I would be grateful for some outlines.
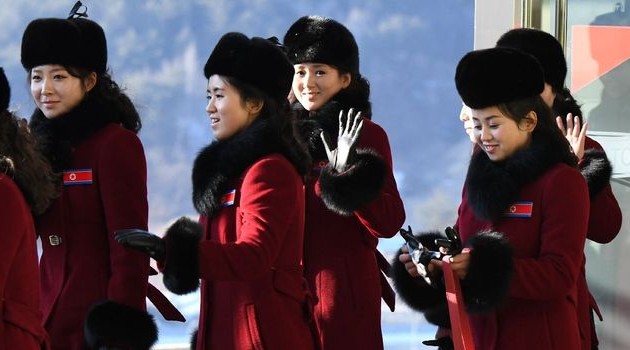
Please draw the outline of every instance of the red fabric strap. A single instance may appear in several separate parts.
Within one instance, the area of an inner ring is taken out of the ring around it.
[[[184,316],[180,312],[156,287],[149,283],[148,285],[147,294],[148,299],[151,301],[163,317],[167,320],[172,321],[176,321],[185,322],[186,320]]]
[[[442,267],[446,288],[446,295],[451,323],[451,334],[455,350],[475,350],[470,323],[463,298],[459,279],[450,265],[449,256],[445,256],[442,260],[443,262]]]

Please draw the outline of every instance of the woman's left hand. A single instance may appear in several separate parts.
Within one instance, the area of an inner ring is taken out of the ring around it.
[[[574,153],[577,157],[579,161],[583,159],[584,153],[585,142],[586,132],[588,127],[588,123],[584,123],[583,125],[580,125],[580,120],[578,116],[574,116],[569,112],[566,117],[566,130],[562,121],[562,117],[558,116],[557,115],[556,122],[558,126],[570,144],[572,148]]]
[[[466,277],[470,260],[470,248],[463,248],[460,254],[454,255],[449,258],[451,269],[457,274],[460,279],[464,279]]]
[[[351,164],[356,151],[357,142],[363,125],[363,122],[360,110],[355,116],[355,111],[351,108],[347,114],[347,118],[345,126],[343,122],[344,110],[340,111],[339,118],[339,130],[336,149],[332,149],[327,140],[326,134],[322,131],[321,136],[327,155],[329,161],[338,172],[343,172]]]

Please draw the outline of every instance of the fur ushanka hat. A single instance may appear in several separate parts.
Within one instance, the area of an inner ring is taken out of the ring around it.
[[[496,47],[488,49],[472,51],[466,54],[460,61],[456,70],[455,81],[458,92],[466,105],[474,109],[480,109],[538,95],[544,90],[544,75],[539,63],[534,57],[522,51],[509,48]]]
[[[289,59],[293,64],[309,62],[314,63],[322,63],[334,66],[343,71],[355,74],[359,72],[359,53],[357,44],[351,32],[344,26],[338,22],[332,19],[318,16],[305,16],[298,19],[289,29],[285,35],[284,41]]]
[[[10,88],[9,84],[2,67],[0,67],[0,112],[7,110],[9,105],[10,97]]]
[[[62,19],[58,18],[40,18],[30,22],[23,33],[21,52],[21,61],[24,68],[29,70],[36,66],[47,64],[56,64],[86,69],[101,74],[106,72],[107,60],[107,48],[105,35],[100,25],[93,21],[83,18]]]
[[[555,37],[548,33],[540,30],[527,28],[520,28],[511,30],[502,35],[497,42],[495,46],[502,47],[509,47],[521,50],[535,57],[539,62],[543,70],[546,82],[551,85],[554,91],[560,91],[564,88],[564,84],[567,73],[567,66],[562,46]]]
[[[241,33],[231,32],[222,36],[207,60],[204,69],[206,79],[215,74],[235,78],[242,82],[250,84],[264,92],[280,104],[287,100],[291,87],[294,71],[293,67],[277,44],[268,39],[257,37],[249,38]]]

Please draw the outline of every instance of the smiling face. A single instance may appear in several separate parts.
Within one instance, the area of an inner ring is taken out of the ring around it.
[[[251,125],[260,113],[262,106],[262,102],[247,101],[243,101],[238,90],[219,75],[211,75],[208,81],[207,92],[208,103],[206,111],[210,118],[212,131],[215,138],[220,141],[228,139]]]
[[[351,79],[351,73],[345,73],[341,74],[337,68],[326,64],[314,63],[302,63],[294,65],[295,73],[292,85],[292,92],[304,108],[309,111],[316,111],[330,100],[341,90],[349,86]]]
[[[30,86],[31,94],[37,106],[48,119],[52,119],[69,112],[79,105],[86,95],[94,86],[96,82],[96,73],[91,73],[85,80],[85,82],[81,79],[72,75],[61,65],[50,64],[37,66],[31,69],[30,76]]]
[[[496,105],[482,109],[472,109],[472,117],[474,124],[474,134],[476,142],[492,161],[502,161],[507,159],[527,145],[530,139],[537,122],[536,113],[532,111],[518,122],[504,114]]]

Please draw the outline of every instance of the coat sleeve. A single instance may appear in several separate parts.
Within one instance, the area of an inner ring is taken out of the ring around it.
[[[622,214],[618,203],[614,195],[610,184],[610,180],[612,172],[612,167],[608,158],[600,144],[587,137],[586,144],[587,149],[583,159],[580,163],[580,168],[581,172],[588,184],[591,203],[589,215],[589,224],[587,238],[595,242],[603,244],[608,243],[614,239],[620,231],[622,222]]]
[[[543,197],[541,206],[542,214],[542,220],[539,233],[540,245],[538,256],[534,258],[523,258],[515,257],[514,262],[514,273],[510,291],[512,297],[534,300],[551,300],[566,296],[575,286],[583,260],[583,252],[588,222],[589,201],[587,187],[580,173],[570,168],[563,167],[551,174],[544,184]]]
[[[239,210],[236,220],[240,220],[240,232],[236,232],[237,242],[226,243],[204,240],[199,243],[199,271],[201,279],[220,280],[254,280],[272,268],[288,234],[298,234],[298,232],[289,232],[294,221],[304,210],[304,195],[302,182],[296,171],[286,160],[278,158],[265,158],[255,163],[245,174],[241,188]],[[295,254],[301,254],[302,247],[295,247]]]
[[[316,191],[319,191],[326,206],[332,210],[341,214],[355,215],[373,236],[379,238],[389,238],[396,234],[404,222],[405,214],[402,200],[398,191],[393,172],[393,165],[390,145],[385,131],[375,123],[366,120],[359,144],[357,161],[347,172],[335,174],[331,167],[324,168],[319,181],[316,185]]]
[[[129,131],[115,130],[107,140],[105,147],[101,147],[99,158],[99,187],[103,204],[107,229],[109,246],[103,249],[109,249],[111,274],[108,286],[108,298],[117,302],[144,309],[147,290],[149,267],[149,258],[144,254],[124,247],[114,240],[114,231],[121,229],[137,228],[146,230],[148,221],[147,184],[146,162],[142,145],[137,136]]]

